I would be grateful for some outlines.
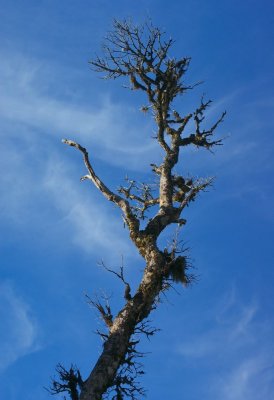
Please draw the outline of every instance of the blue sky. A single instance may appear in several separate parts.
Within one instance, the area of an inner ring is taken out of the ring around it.
[[[141,349],[152,352],[145,359],[146,374],[143,380],[149,399],[259,400],[272,398],[274,390],[274,356],[273,333],[274,327],[273,214],[273,70],[274,8],[271,1],[175,0],[167,3],[161,0],[117,1],[0,1],[1,18],[0,109],[1,156],[0,237],[1,264],[0,275],[0,368],[1,380],[0,397],[5,399],[44,400],[50,398],[45,389],[58,361],[67,366],[75,362],[86,376],[100,352],[101,342],[93,333],[102,323],[85,302],[84,294],[109,293],[115,310],[122,305],[122,286],[96,264],[102,259],[111,267],[119,266],[123,254],[128,279],[136,286],[144,264],[129,241],[118,210],[104,200],[88,182],[80,183],[79,179],[85,172],[80,155],[60,143],[63,137],[73,138],[89,149],[95,170],[115,190],[127,174],[140,180],[149,179],[149,164],[160,159],[158,147],[152,139],[153,121],[138,111],[144,100],[141,95],[122,88],[122,81],[103,81],[89,69],[88,61],[100,47],[103,35],[110,29],[113,18],[132,17],[137,24],[149,17],[176,40],[174,54],[178,56],[191,56],[192,60],[188,75],[189,82],[205,80],[189,97],[180,99],[181,110],[195,108],[202,93],[215,100],[208,116],[210,121],[226,108],[228,114],[219,131],[226,139],[224,145],[213,154],[190,149],[183,153],[181,167],[184,173],[196,176],[216,176],[214,188],[200,197],[186,213],[187,224],[182,233],[200,281],[190,289],[171,292],[153,316],[153,325],[162,329],[148,344],[144,338]]]

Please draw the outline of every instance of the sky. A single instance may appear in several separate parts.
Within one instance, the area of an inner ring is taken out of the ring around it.
[[[119,211],[87,182],[79,182],[85,170],[79,153],[61,143],[62,138],[74,139],[88,148],[95,171],[114,191],[127,176],[142,181],[151,179],[149,164],[161,160],[161,153],[152,137],[155,128],[151,117],[139,112],[145,100],[142,95],[123,88],[124,81],[105,81],[92,71],[88,62],[99,51],[103,37],[111,28],[113,19],[131,18],[137,25],[149,18],[176,40],[172,54],[193,58],[186,78],[191,82],[204,81],[189,96],[180,98],[178,105],[182,111],[197,106],[203,94],[214,101],[208,115],[209,123],[226,109],[227,115],[219,130],[220,137],[225,137],[224,145],[212,153],[191,148],[182,154],[179,170],[192,176],[216,176],[213,188],[199,197],[186,212],[187,223],[181,233],[199,281],[187,290],[178,286],[167,295],[151,317],[153,326],[162,329],[149,341],[143,339],[140,349],[149,353],[144,360],[146,374],[142,380],[148,399],[259,400],[272,398],[274,391],[274,301],[273,238],[274,218],[273,205],[274,51],[274,6],[271,1],[177,0],[166,2],[161,0],[117,1],[96,0],[0,1],[0,88],[0,187],[0,321],[0,397],[7,400],[47,400],[51,397],[44,388],[48,387],[56,365],[60,362],[67,367],[75,363],[86,378],[100,353],[101,341],[93,332],[102,327],[102,322],[85,300],[85,295],[108,294],[115,312],[123,305],[123,288],[118,280],[97,265],[102,259],[110,268],[119,268],[123,259],[127,279],[136,287],[145,264],[131,244]],[[172,234],[170,230],[162,240],[169,240]]]

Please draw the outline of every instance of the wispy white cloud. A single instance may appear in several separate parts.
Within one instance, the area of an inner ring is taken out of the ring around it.
[[[99,196],[100,202],[93,186],[89,194],[88,199],[84,199],[83,193],[77,188],[75,183],[69,179],[70,174],[68,169],[64,164],[52,159],[48,163],[48,167],[43,180],[42,185],[43,190],[58,210],[59,217],[58,226],[63,232],[72,229],[71,234],[72,238],[67,240],[76,244],[86,251],[92,253],[101,254],[103,249],[105,255],[110,254],[120,259],[121,254],[127,253],[130,256],[130,250],[126,230],[124,232],[122,228],[122,219],[119,215],[120,211],[112,207],[108,210],[105,198]]]
[[[115,103],[106,96],[98,99],[98,104],[80,104],[73,98],[61,96],[54,88],[54,78],[56,82],[62,73],[50,65],[44,66],[42,62],[16,54],[2,54],[3,61],[0,66],[0,81],[1,85],[0,102],[0,130],[2,153],[0,160],[1,170],[6,172],[0,176],[1,184],[5,189],[0,200],[0,213],[2,218],[7,218],[14,223],[26,223],[30,216],[39,218],[39,213],[35,211],[38,207],[38,199],[44,196],[55,209],[59,209],[59,217],[74,226],[74,241],[86,249],[90,249],[89,241],[93,240],[98,244],[103,237],[106,247],[113,242],[108,232],[113,231],[118,234],[118,219],[104,217],[105,211],[101,205],[91,199],[92,205],[84,203],[71,184],[64,176],[69,166],[62,165],[62,171],[49,173],[53,150],[51,143],[43,144],[44,137],[56,138],[56,147],[61,137],[69,137],[88,147],[93,157],[101,158],[107,163],[141,171],[152,162],[156,162],[159,155],[156,145],[151,139],[152,124],[148,122],[141,123],[138,112],[128,105]],[[232,174],[231,165],[232,159],[234,171],[238,174],[239,166],[238,160],[245,160],[245,168],[251,164],[246,162],[246,158],[254,159],[253,155],[256,150],[256,141],[251,140],[247,143],[239,140],[226,152],[216,159],[224,174],[226,167]],[[193,148],[186,156],[190,172],[195,163],[199,169],[208,164],[208,158],[193,157]],[[223,109],[224,103],[234,100],[238,93],[234,93],[215,104],[209,114],[210,118]],[[224,196],[239,195],[239,185],[236,188],[230,185],[228,194],[224,191]],[[252,183],[252,187],[241,184],[241,191],[246,190],[258,191],[258,187]],[[67,195],[60,198],[60,181]],[[39,155],[43,150],[44,161]],[[73,76],[73,71],[65,71]],[[90,226],[97,227],[92,231]],[[207,166],[204,170],[208,175]],[[46,187],[48,194],[43,192]],[[240,170],[244,175],[244,168]],[[108,230],[103,229],[108,225]]]
[[[5,54],[0,69],[1,92],[0,97],[0,126],[1,148],[0,167],[3,172],[0,177],[0,183],[3,190],[0,200],[0,219],[17,227],[21,226],[26,232],[37,227],[42,230],[51,230],[49,240],[55,236],[64,237],[64,232],[70,233],[70,238],[66,237],[66,242],[76,244],[86,251],[93,253],[103,249],[106,255],[110,249],[119,256],[129,250],[127,234],[123,229],[119,210],[108,209],[106,216],[105,200],[99,201],[91,190],[87,200],[76,187],[76,183],[70,180],[70,165],[58,157],[58,144],[61,149],[61,137],[71,137],[80,141],[83,145],[88,146],[93,158],[102,158],[108,163],[142,170],[143,166],[139,158],[143,161],[147,158],[147,165],[151,161],[148,156],[154,147],[148,136],[141,139],[135,111],[128,106],[111,102],[107,97],[99,99],[96,107],[75,103],[70,100],[58,97],[54,90],[47,90],[53,79],[47,75],[52,67],[44,68],[42,63],[19,55]],[[56,137],[56,149],[52,144],[52,137]],[[147,130],[145,123],[140,131]],[[58,79],[58,71],[52,71]],[[52,216],[52,209],[56,212]]]
[[[231,354],[231,351],[237,351],[239,347],[244,346],[251,341],[255,340],[253,333],[253,322],[258,306],[252,303],[248,305],[243,305],[237,301],[234,292],[233,288],[231,292],[226,298],[226,303],[222,304],[216,314],[209,316],[216,321],[215,326],[196,337],[192,337],[190,342],[186,342],[179,346],[179,353],[186,357],[202,358],[208,356],[213,356],[217,358],[221,354]]]
[[[270,399],[273,394],[273,386],[274,388],[273,377],[274,368],[273,357],[268,356],[270,354],[261,354],[247,357],[223,376],[222,379],[216,379],[215,387],[215,391],[218,396],[224,400],[247,400],[245,399],[253,400]]]
[[[202,333],[193,336],[178,347],[178,352],[183,356],[185,361],[194,365],[198,362],[207,369],[207,390],[208,395],[225,400],[258,400],[262,398],[269,398],[274,389],[273,374],[274,367],[272,353],[273,355],[274,347],[271,339],[273,328],[268,321],[262,321],[258,319],[260,308],[258,302],[243,303],[240,299],[234,286],[224,297],[223,301],[206,315],[204,323],[210,319],[215,320],[215,324],[210,324],[210,328],[204,329]],[[218,375],[211,376],[211,369],[218,370]]]
[[[20,298],[12,286],[9,282],[0,283],[0,311],[1,317],[0,344],[0,351],[1,355],[0,362],[0,373],[21,357],[34,351],[38,350],[38,327],[36,322],[27,303]]]
[[[91,103],[88,99],[86,103],[74,101],[70,98],[58,95],[52,87],[52,78],[47,77],[51,68],[57,82],[59,69],[53,70],[53,66],[44,67],[42,63],[35,60],[25,58],[20,55],[8,54],[2,54],[3,62],[0,67],[0,81],[1,85],[0,102],[0,117],[6,124],[5,129],[1,128],[1,135],[9,135],[13,137],[21,137],[21,129],[26,127],[24,135],[49,135],[58,138],[70,136],[74,139],[79,140],[85,145],[91,146],[96,157],[104,159],[110,164],[122,165],[139,170],[145,167],[139,162],[141,158],[149,163],[149,155],[156,147],[156,143],[151,140],[151,124],[146,118],[142,121],[139,117],[139,112],[128,105],[111,101],[107,95],[103,95]],[[66,70],[66,73],[73,75],[73,71]],[[53,90],[46,90],[47,85]]]
[[[5,172],[0,178],[2,193],[0,200],[0,218],[2,222],[11,225],[19,232],[24,232],[24,236],[31,232],[39,231],[39,235],[45,235],[49,243],[53,241],[59,243],[60,247],[74,245],[78,246],[84,251],[101,257],[104,253],[106,260],[109,253],[115,258],[120,259],[121,254],[132,254],[129,245],[127,230],[123,226],[120,210],[109,205],[106,199],[102,197],[95,187],[91,187],[88,194],[82,190],[83,186],[89,185],[89,182],[85,182],[81,185],[71,177],[71,167],[59,158],[53,149],[51,156],[44,160],[39,157],[41,146],[37,145],[36,149],[26,148],[24,154],[14,152],[13,146],[7,146],[4,156],[0,160],[0,168]],[[28,160],[32,160],[30,165]]]

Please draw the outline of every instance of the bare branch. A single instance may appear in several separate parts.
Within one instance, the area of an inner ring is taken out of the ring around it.
[[[128,282],[125,280],[124,275],[124,269],[123,256],[122,259],[122,263],[121,261],[120,271],[118,272],[114,270],[109,268],[105,265],[103,261],[101,261],[100,265],[106,270],[111,273],[112,273],[122,281],[125,286],[124,297],[127,301],[131,300],[131,288]]]
[[[158,332],[160,331],[160,329],[153,327],[150,326],[151,321],[147,320],[141,322],[136,326],[135,330],[135,334],[143,334],[148,338],[146,339],[150,339],[150,337],[154,335]]]
[[[199,179],[194,182],[191,188],[184,198],[182,199],[180,207],[179,207],[181,211],[187,206],[189,205],[189,203],[195,200],[197,195],[202,191],[205,191],[208,187],[212,186],[214,179],[213,177],[209,177],[211,178],[203,179]]]
[[[125,219],[129,228],[131,232],[137,233],[139,229],[139,222],[132,212],[131,208],[128,202],[118,195],[112,192],[100,179],[95,173],[91,165],[89,160],[89,156],[87,150],[79,144],[74,141],[67,139],[63,139],[62,142],[70,146],[77,148],[83,155],[84,162],[89,173],[90,174],[83,176],[82,180],[90,179],[94,184],[102,193],[109,201],[111,201],[121,208],[124,214]]]
[[[108,78],[124,77],[129,80],[130,88],[146,95],[148,104],[140,109],[145,112],[150,110],[156,124],[155,138],[164,151],[164,155],[159,165],[151,164],[152,170],[157,179],[157,193],[152,185],[127,179],[128,185],[118,189],[118,194],[109,189],[95,173],[90,161],[87,150],[79,144],[69,139],[63,139],[64,143],[81,151],[88,173],[80,180],[89,180],[100,190],[104,197],[118,206],[122,210],[123,218],[129,229],[130,237],[145,261],[143,276],[136,292],[132,294],[130,285],[125,279],[123,262],[118,270],[112,270],[102,262],[103,268],[115,275],[124,284],[124,298],[126,302],[117,315],[113,316],[108,298],[91,300],[88,296],[89,302],[98,312],[107,327],[107,333],[97,332],[103,340],[103,349],[93,369],[84,383],[80,382],[74,369],[70,372],[60,369],[65,381],[55,385],[56,394],[65,391],[72,393],[72,388],[80,391],[80,400],[100,400],[109,393],[113,400],[121,400],[127,397],[134,400],[145,392],[136,379],[143,374],[143,369],[137,359],[144,356],[135,349],[140,339],[135,340],[135,336],[141,334],[151,337],[157,330],[149,326],[147,319],[153,309],[157,307],[162,293],[176,283],[182,283],[185,287],[195,280],[195,275],[189,272],[191,265],[187,256],[179,248],[179,240],[177,235],[170,246],[161,251],[158,245],[158,237],[172,222],[178,225],[177,231],[187,223],[182,214],[186,206],[195,200],[198,194],[212,184],[212,179],[196,179],[188,178],[173,171],[179,160],[180,152],[185,146],[193,145],[211,150],[213,146],[222,144],[222,140],[213,137],[217,128],[224,118],[225,111],[210,128],[203,128],[206,112],[211,102],[203,100],[193,113],[183,114],[173,107],[174,99],[197,86],[185,84],[184,79],[190,63],[190,57],[176,59],[169,54],[174,40],[165,38],[165,33],[150,23],[137,27],[127,20],[114,22],[114,30],[108,33],[103,47],[104,57],[97,56],[90,62],[93,68]],[[194,131],[189,135],[183,135],[190,122],[194,123]],[[142,219],[150,217],[145,227],[141,230]],[[148,213],[156,208],[154,217]],[[71,400],[78,400],[77,396]]]
[[[186,146],[190,144],[194,144],[198,147],[203,147],[209,149],[217,145],[222,145],[223,139],[215,140],[211,140],[208,138],[212,137],[215,131],[221,122],[223,122],[226,112],[223,112],[219,118],[212,126],[212,127],[206,130],[205,129],[201,130],[201,125],[205,118],[205,111],[210,105],[212,101],[210,100],[204,102],[202,97],[200,106],[196,110],[193,115],[194,120],[196,129],[195,134],[192,134],[185,138],[180,138],[180,146]]]
[[[118,192],[124,195],[128,199],[135,201],[138,204],[130,207],[135,211],[137,217],[141,219],[145,219],[145,212],[151,207],[159,203],[159,198],[154,198],[152,194],[154,190],[153,187],[154,185],[146,183],[137,184],[137,182],[133,180],[126,179],[129,183],[128,187],[123,187],[121,186],[118,190]],[[137,194],[133,193],[134,190]]]
[[[72,400],[79,400],[79,392],[83,386],[83,381],[80,372],[76,366],[71,365],[70,369],[66,370],[61,364],[57,364],[56,371],[59,376],[59,381],[54,378],[52,380],[51,387],[48,389],[49,393],[53,395],[62,393],[67,392]]]
[[[111,394],[116,393],[111,399],[121,400],[126,397],[132,400],[136,400],[141,397],[135,397],[137,396],[144,396],[145,392],[144,388],[139,384],[138,378],[144,374],[143,367],[142,363],[138,362],[138,358],[143,358],[144,354],[136,350],[136,346],[139,342],[139,340],[135,341],[130,341],[127,352],[123,360],[115,378],[112,386],[108,390],[106,394],[107,399]]]

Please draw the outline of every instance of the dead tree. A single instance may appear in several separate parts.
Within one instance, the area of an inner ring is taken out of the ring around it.
[[[192,179],[174,172],[174,167],[178,164],[180,151],[189,146],[211,150],[215,146],[222,144],[222,139],[215,139],[214,135],[217,127],[223,120],[225,113],[209,128],[204,127],[205,114],[211,102],[203,99],[194,111],[185,115],[179,110],[174,108],[174,101],[178,96],[183,95],[197,85],[187,85],[184,80],[190,61],[188,57],[177,59],[169,55],[174,40],[165,38],[165,33],[149,23],[137,27],[127,21],[114,21],[114,30],[107,35],[103,48],[103,56],[91,60],[92,67],[106,78],[127,78],[131,89],[143,92],[148,104],[142,107],[143,112],[151,112],[157,128],[156,139],[163,150],[163,157],[160,165],[151,164],[152,172],[157,179],[157,190],[150,185],[130,180],[115,192],[109,189],[95,172],[86,149],[74,140],[64,139],[63,143],[73,147],[81,153],[88,173],[80,179],[89,181],[99,189],[104,197],[120,208],[124,222],[128,229],[130,238],[145,261],[145,266],[140,284],[135,293],[131,293],[130,284],[125,280],[123,266],[119,272],[111,271],[117,275],[125,285],[125,305],[116,316],[113,315],[108,301],[90,300],[91,304],[96,307],[106,326],[106,333],[99,332],[104,341],[102,352],[89,376],[83,382],[78,370],[73,368],[68,371],[59,366],[58,371],[64,384],[53,380],[52,393],[67,391],[72,399],[89,400],[97,400],[108,397],[117,400],[127,398],[135,399],[144,392],[137,381],[143,370],[137,359],[142,356],[136,349],[140,334],[151,335],[155,334],[155,329],[149,327],[147,318],[158,303],[159,296],[175,282],[180,282],[186,286],[193,280],[193,275],[189,273],[188,258],[183,254],[179,254],[177,240],[163,250],[156,244],[160,234],[172,223],[182,228],[187,221],[182,217],[184,209],[203,191],[212,183],[211,178],[201,179]],[[145,220],[148,213],[150,218]]]

